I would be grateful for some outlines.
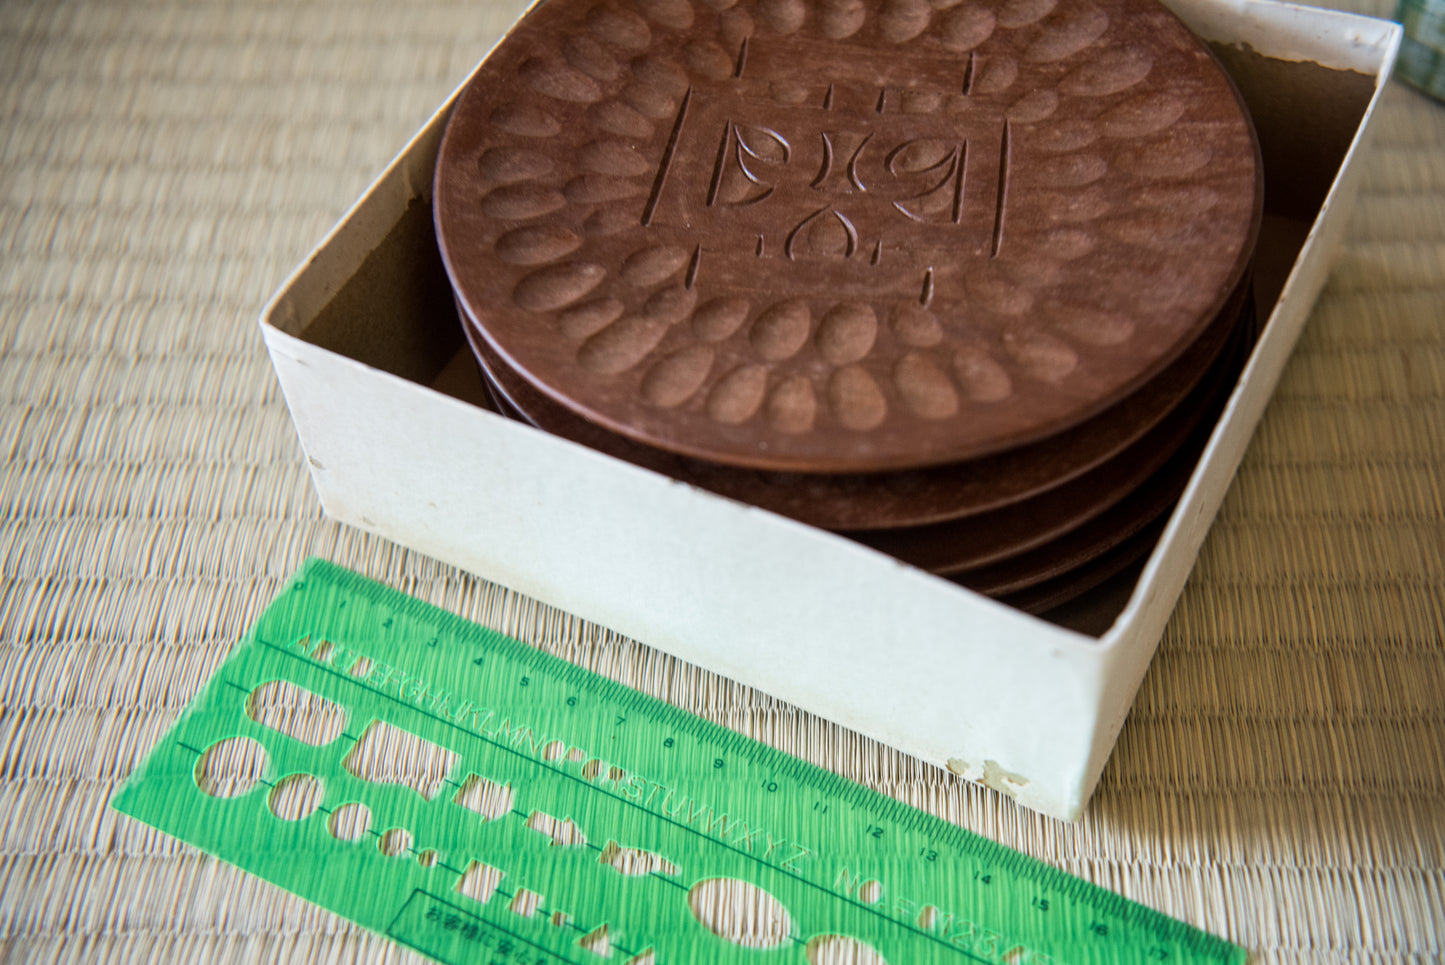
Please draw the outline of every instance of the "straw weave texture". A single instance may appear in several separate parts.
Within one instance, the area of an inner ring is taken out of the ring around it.
[[[748,690],[398,547],[323,519],[254,323],[263,300],[473,63],[516,4],[418,0],[400,6],[369,0],[3,0],[0,4],[0,691],[0,961],[416,961],[410,953],[110,811],[105,804],[305,556],[323,556],[803,756],[1252,949],[1260,962],[1428,962],[1445,955],[1445,252],[1445,108],[1399,86],[1390,89],[1346,249],[1301,341],[1202,554],[1085,820],[1066,826]]]

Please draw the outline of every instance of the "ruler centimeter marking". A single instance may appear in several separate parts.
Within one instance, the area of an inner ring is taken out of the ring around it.
[[[113,801],[114,807],[442,962],[594,965],[608,959],[658,965],[697,961],[810,963],[965,961],[1017,965],[1095,962],[1243,962],[1242,949],[791,755],[323,561],[312,560],[267,610],[246,639]],[[405,761],[388,777],[358,770],[355,760],[378,728],[450,757],[434,788],[410,781]],[[345,713],[330,739],[314,745],[254,710],[253,701],[277,684]],[[219,794],[201,776],[214,760],[242,760],[242,750],[265,761],[249,785]],[[511,795],[505,812],[486,819],[462,798],[479,778]],[[360,808],[373,820],[354,840],[336,831],[337,815]],[[716,911],[723,893],[751,908],[756,921]],[[320,796],[303,814],[285,796],[299,786]],[[466,883],[477,866],[494,876],[481,892]],[[646,864],[639,873],[616,857],[621,849]]]

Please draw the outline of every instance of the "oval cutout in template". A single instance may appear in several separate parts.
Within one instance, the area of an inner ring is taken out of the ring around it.
[[[193,771],[194,780],[201,791],[211,797],[230,798],[242,796],[250,792],[264,775],[269,765],[268,757],[263,746],[252,738],[234,737],[215,743],[199,757]]]
[[[688,895],[688,905],[697,920],[719,937],[740,947],[762,949],[775,947],[786,941],[792,930],[791,916],[781,902],[768,892],[749,882],[728,878],[712,878],[700,882],[691,888]]]
[[[870,945],[860,940],[845,935],[825,935],[813,938],[806,945],[805,953],[809,965],[887,965],[886,959]]]

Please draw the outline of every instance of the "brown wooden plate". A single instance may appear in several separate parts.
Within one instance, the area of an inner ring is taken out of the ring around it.
[[[1163,468],[1132,493],[1106,511],[1057,539],[997,563],[952,574],[948,578],[978,592],[995,597],[1011,596],[1087,566],[1129,541],[1169,511],[1184,490],[1198,462],[1198,458],[1214,427],[1212,416],[1195,429],[1191,437],[1168,461]]]
[[[457,103],[438,156],[434,207],[441,251],[463,312],[498,358],[555,404],[634,442],[720,464],[793,473],[870,473],[958,463],[1043,440],[1107,410],[1164,372],[1216,317],[1246,269],[1258,225],[1262,184],[1253,128],[1235,91],[1204,45],[1155,0],[969,0],[947,5],[918,0],[554,0],[535,6],[492,54]]]
[[[1132,566],[1138,563],[1152,551],[1163,531],[1166,520],[1157,519],[1142,530],[1100,556],[1073,570],[1017,592],[999,597],[1000,601],[1023,611],[1052,618],[1060,608],[1096,590]]]
[[[514,411],[526,421],[559,436],[716,493],[827,529],[861,531],[930,524],[988,512],[1046,492],[1100,465],[1140,439],[1187,396],[1216,359],[1232,333],[1240,310],[1251,300],[1246,279],[1218,321],[1163,373],[1129,398],[1078,427],[1038,444],[966,463],[895,473],[848,475],[767,473],[711,464],[645,446],[598,427],[552,401],[511,370],[469,324],[462,327],[488,381],[509,400]]]
[[[1192,439],[1197,449],[1196,427],[1218,410],[1224,396],[1233,389],[1247,343],[1243,330],[1239,330],[1233,344],[1191,395],[1138,441],[1097,468],[1040,495],[991,512],[926,526],[852,534],[858,541],[936,574],[959,573],[998,563],[1063,537],[1133,495]]]

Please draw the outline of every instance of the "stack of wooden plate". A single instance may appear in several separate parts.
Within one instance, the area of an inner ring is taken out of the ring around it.
[[[1153,0],[883,0],[548,0],[515,27],[458,101],[440,152],[435,185],[436,229],[468,338],[500,410],[549,431],[709,490],[850,536],[903,560],[1028,609],[1046,610],[1106,578],[1150,547],[1155,525],[1181,490],[1242,359],[1253,325],[1248,273],[1260,217],[1262,182],[1253,128],[1236,93],[1205,47]]]

